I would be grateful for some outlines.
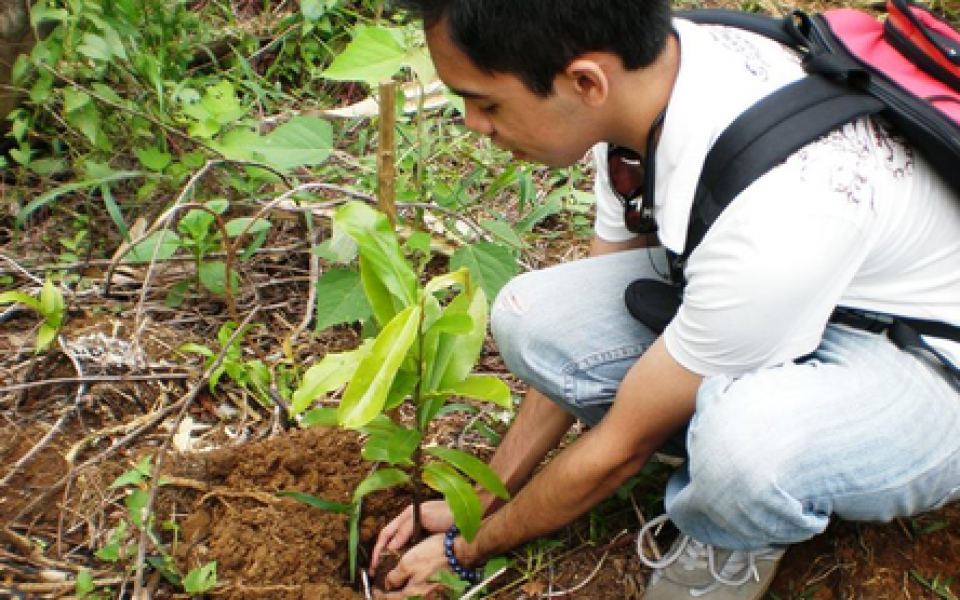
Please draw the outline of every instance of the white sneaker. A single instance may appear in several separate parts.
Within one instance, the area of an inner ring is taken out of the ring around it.
[[[655,547],[653,537],[668,519],[666,514],[649,521],[641,530],[637,539],[637,551],[642,563],[655,570],[648,583],[643,600],[681,600],[691,598],[702,598],[706,600],[760,600],[770,584],[784,550],[772,548],[746,552],[720,549],[700,542],[682,533],[663,558],[649,558],[644,547],[644,541],[655,527],[657,529],[649,538]]]

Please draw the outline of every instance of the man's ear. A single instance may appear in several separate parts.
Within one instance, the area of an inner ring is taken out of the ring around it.
[[[609,94],[610,81],[608,75],[603,66],[602,61],[593,56],[585,56],[576,59],[569,64],[564,73],[573,86],[576,92],[581,95],[582,99],[589,104],[595,106],[603,103]]]

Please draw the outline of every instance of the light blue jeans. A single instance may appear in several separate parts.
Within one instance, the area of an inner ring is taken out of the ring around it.
[[[730,549],[746,550],[807,540],[825,529],[832,514],[849,520],[884,521],[933,509],[960,497],[960,391],[934,364],[897,349],[885,336],[831,325],[816,352],[797,361],[736,377],[707,377],[699,388],[695,413],[685,434],[687,461],[670,479],[664,499],[669,516],[683,532],[703,542]],[[513,373],[586,423],[595,425],[605,414],[625,373],[657,337],[627,313],[623,297],[625,286],[636,278],[660,278],[666,267],[661,251],[636,250],[573,262],[519,276],[500,293],[492,311],[492,330],[503,358]]]

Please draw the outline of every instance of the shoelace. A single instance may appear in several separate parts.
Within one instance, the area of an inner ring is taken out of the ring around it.
[[[668,515],[662,515],[651,520],[640,529],[636,543],[638,556],[645,565],[656,570],[665,569],[678,561],[685,566],[693,566],[705,556],[710,574],[718,583],[736,587],[744,584],[752,577],[759,581],[759,573],[756,566],[756,558],[761,552],[734,551],[719,571],[716,567],[716,550],[710,545],[702,543],[682,533],[670,552],[658,559],[647,557],[644,547],[644,541],[649,534],[652,545],[656,547],[655,537],[669,518]],[[729,567],[737,567],[731,574],[740,574],[735,579],[722,574]],[[655,527],[656,531],[650,533]]]

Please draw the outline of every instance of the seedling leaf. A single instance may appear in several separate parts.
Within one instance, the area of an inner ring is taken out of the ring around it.
[[[362,361],[344,393],[339,412],[340,422],[346,428],[359,428],[371,421],[375,416],[381,412],[397,372],[408,351],[415,341],[421,313],[419,306],[414,305],[400,313],[385,326],[375,341],[370,355]]]
[[[478,495],[468,481],[457,472],[445,464],[433,463],[425,467],[423,473],[424,481],[433,488],[441,492],[454,515],[454,521],[467,541],[471,541],[478,531],[482,516],[483,508]]]
[[[455,449],[436,446],[426,449],[427,453],[443,460],[474,480],[494,495],[504,500],[508,500],[510,495],[498,477],[486,463],[467,453]]]

